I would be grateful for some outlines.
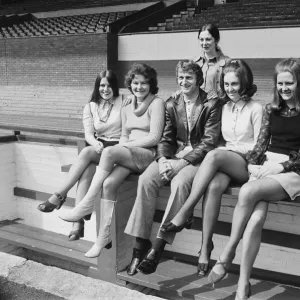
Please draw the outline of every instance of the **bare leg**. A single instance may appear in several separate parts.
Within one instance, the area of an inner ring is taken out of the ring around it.
[[[242,299],[242,296],[246,295],[248,291],[248,285],[253,265],[260,247],[262,231],[266,218],[268,211],[268,202],[260,201],[256,205],[252,214],[248,222],[243,235],[243,242],[242,255],[240,269],[240,275],[238,283],[237,293]]]
[[[90,186],[91,182],[96,170],[96,164],[92,163],[88,165],[88,166],[84,171],[78,182],[76,193],[76,200],[75,198],[76,205],[83,199],[87,192]],[[74,231],[80,229],[80,224],[79,222],[75,222],[74,221],[72,230]]]
[[[71,167],[69,171],[66,179],[61,186],[57,189],[57,193],[63,196],[67,195],[69,191],[76,183],[80,178],[87,167],[92,163],[99,163],[100,157],[101,154],[96,153],[96,152],[92,146],[88,146],[83,149],[78,156],[75,162]],[[49,199],[48,201],[54,204],[58,205],[60,201],[59,200],[56,195],[52,195]]]
[[[249,219],[257,203],[262,200],[269,202],[274,202],[279,201],[286,198],[288,195],[279,183],[275,180],[267,177],[265,178],[249,182],[243,185],[240,191],[238,201],[234,211],[232,225],[231,234],[228,242],[223,252],[220,256],[220,261],[225,262],[230,261],[234,255],[237,246],[242,236]],[[214,271],[219,274],[222,273],[222,266],[217,264],[214,268]]]
[[[230,182],[230,177],[223,173],[217,172],[211,181],[204,195],[202,209],[202,243],[201,250],[198,262],[203,264],[209,263],[211,247],[212,247],[212,238],[214,231],[218,219],[221,203],[222,195],[228,186]]]
[[[94,203],[96,198],[100,192],[104,181],[109,175],[112,171],[115,165],[116,164],[127,168],[132,171],[139,171],[134,162],[131,154],[130,150],[126,148],[119,145],[114,146],[105,148],[102,153],[99,165],[94,176],[89,189],[86,195],[82,201],[75,208],[68,212],[63,212],[60,216],[63,220],[71,222],[77,221],[81,218],[90,213],[93,209]]]
[[[205,191],[210,182],[217,172],[221,172],[224,173],[237,182],[242,183],[248,180],[248,173],[245,160],[238,154],[234,152],[230,151],[218,150],[213,150],[208,153],[203,161],[200,166],[194,179],[192,189],[190,194],[188,198],[180,210],[171,222],[176,225],[182,225],[192,213],[197,203]]]

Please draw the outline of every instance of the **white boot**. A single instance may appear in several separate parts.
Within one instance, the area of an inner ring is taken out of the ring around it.
[[[68,211],[60,212],[62,213],[58,216],[62,219],[69,222],[74,222],[78,221],[85,216],[91,214],[93,211],[94,203],[102,188],[103,183],[110,173],[108,171],[101,169],[98,166],[92,181],[89,189],[87,193],[80,203],[73,208],[72,210]]]
[[[111,246],[111,240],[110,227],[115,205],[115,201],[103,199],[101,199],[101,202],[100,223],[98,236],[96,241],[92,248],[85,254],[86,257],[90,257],[91,258],[99,256],[103,248],[105,248],[109,249]]]

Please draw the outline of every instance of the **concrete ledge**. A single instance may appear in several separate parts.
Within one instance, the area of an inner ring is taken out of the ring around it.
[[[0,275],[6,278],[10,281],[45,291],[46,292],[62,297],[69,300],[92,300],[96,299],[109,300],[131,300],[135,299],[144,300],[155,300],[162,299],[154,296],[145,295],[137,291],[132,290],[99,280],[86,277],[79,274],[53,267],[43,265],[26,259],[0,252]]]

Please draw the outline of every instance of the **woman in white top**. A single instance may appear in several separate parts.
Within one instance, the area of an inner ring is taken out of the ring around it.
[[[67,194],[72,187],[78,182],[78,186],[76,196],[76,203],[80,202],[87,192],[93,176],[95,172],[95,167],[94,163],[99,163],[102,151],[105,147],[114,145],[118,143],[121,135],[121,117],[122,97],[119,93],[119,88],[116,74],[109,70],[104,70],[96,78],[93,91],[90,102],[85,105],[83,112],[83,123],[85,134],[85,139],[89,146],[85,147],[80,153],[77,159],[70,169],[66,179],[52,196],[46,201],[38,206],[38,209],[43,212],[48,213],[60,208],[66,200]],[[84,219],[82,218],[73,224],[73,229],[69,235],[69,240],[75,240],[83,237],[84,231]],[[84,217],[86,220],[90,219],[90,214]]]
[[[99,256],[103,248],[111,248],[111,240],[110,227],[116,199],[116,193],[119,187],[126,177],[131,173],[142,173],[155,158],[156,154],[156,146],[160,139],[163,131],[165,110],[163,100],[155,95],[158,91],[157,82],[157,73],[153,68],[145,64],[134,64],[126,75],[125,84],[134,95],[133,101],[122,109],[122,134],[119,144],[104,149],[98,166],[88,192],[84,198],[75,208],[59,215],[63,220],[71,222],[76,221],[88,214],[92,212],[95,201],[99,193],[101,197],[100,201],[101,211],[100,223],[98,237],[94,245],[85,255],[87,257],[95,257]]]
[[[199,252],[199,257],[197,271],[198,276],[203,276],[208,273],[210,256],[214,246],[212,240],[214,228],[217,221],[220,209],[222,195],[228,186],[231,180],[240,184],[245,183],[248,179],[247,165],[245,159],[246,153],[253,148],[258,137],[262,121],[263,109],[261,105],[253,100],[251,98],[256,91],[256,87],[253,83],[253,77],[250,67],[242,60],[230,60],[225,67],[221,77],[221,89],[224,94],[224,98],[227,102],[222,109],[221,129],[224,142],[216,149],[209,152],[201,164],[194,179],[190,195],[180,210],[171,222],[166,223],[162,226],[162,230],[167,231],[180,231],[192,214],[195,207],[203,195],[203,206],[202,213],[203,217],[202,240],[202,246]]]

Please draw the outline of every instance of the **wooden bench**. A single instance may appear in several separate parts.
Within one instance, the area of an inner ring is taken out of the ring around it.
[[[207,283],[207,278],[199,279],[196,275],[197,254],[200,243],[201,229],[201,203],[195,208],[195,221],[191,230],[184,230],[178,234],[172,246],[167,246],[162,261],[159,265],[157,272],[147,276],[140,274],[131,277],[127,275],[125,269],[131,259],[134,238],[123,233],[135,200],[138,179],[138,175],[130,175],[120,187],[117,194],[117,204],[113,218],[112,229],[113,247],[109,251],[105,249],[98,259],[87,259],[83,255],[93,243],[83,240],[69,243],[65,235],[24,224],[17,220],[13,222],[2,222],[0,229],[0,239],[27,249],[28,256],[32,258],[37,252],[44,256],[56,258],[59,263],[54,263],[50,259],[49,263],[70,269],[74,261],[75,271],[90,276],[124,285],[130,283],[157,290],[158,295],[164,296],[168,295],[174,299],[178,297],[184,297],[202,299],[198,294],[212,292]],[[290,250],[290,255],[298,258],[300,248],[298,235],[294,233],[284,232],[266,228],[263,233],[262,259],[268,260],[265,250],[276,248],[280,254]],[[218,256],[222,245],[220,241],[227,241],[231,226],[232,210],[236,202],[239,187],[230,187],[224,196],[220,220],[217,225],[216,232],[214,238],[216,248],[211,259],[215,260]],[[253,276],[290,284],[299,285],[297,275],[284,274],[284,269],[280,272],[264,270],[258,264],[253,272]],[[21,199],[45,201],[51,194],[45,191],[34,190],[23,186],[15,186],[14,194],[18,201],[25,201]],[[170,191],[170,187],[166,186],[160,190],[157,208],[155,215],[151,239],[154,239],[163,215]],[[292,213],[298,211],[300,206],[296,203],[281,202],[270,209],[269,214],[279,217],[280,213],[275,214],[276,211],[282,211],[285,218],[288,208]],[[46,146],[50,143],[36,136],[29,137],[20,135],[17,143],[31,143],[37,147],[41,144]],[[56,142],[61,143],[66,147],[81,147],[79,141],[64,141],[60,138]],[[217,298],[220,293],[228,296],[229,290],[216,290],[213,297]],[[237,280],[237,276],[231,274],[229,278],[230,285],[234,285]],[[74,206],[75,202],[73,197],[68,197],[66,206]],[[49,215],[37,213],[39,218],[46,220]],[[238,272],[238,264],[234,264],[231,271]],[[61,170],[66,173],[70,166],[62,166]],[[227,218],[224,213],[226,209],[230,210]],[[8,138],[11,142],[16,140],[15,136]],[[188,292],[182,288],[191,287]],[[96,208],[97,219],[99,210],[100,209]],[[51,145],[55,142],[53,137]],[[33,204],[34,210],[37,204]],[[189,245],[184,248],[184,244]]]

